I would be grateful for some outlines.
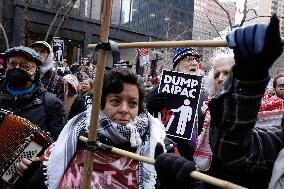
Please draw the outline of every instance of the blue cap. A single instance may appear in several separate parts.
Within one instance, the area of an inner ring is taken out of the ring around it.
[[[194,56],[198,58],[200,58],[200,56],[196,50],[191,48],[174,48],[173,66],[174,69],[181,60],[188,56]]]

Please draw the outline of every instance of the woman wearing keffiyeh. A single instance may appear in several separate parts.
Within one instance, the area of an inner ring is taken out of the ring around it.
[[[143,104],[143,99],[144,93],[137,79],[137,76],[128,70],[113,70],[105,73],[101,104],[101,111],[99,115],[99,124],[97,132],[97,140],[107,144],[131,151],[144,156],[154,158],[156,143],[161,143],[164,149],[165,131],[163,125],[155,118],[144,111]],[[43,164],[43,170],[39,171],[45,175],[45,186],[48,188],[79,188],[82,186],[84,170],[84,160],[86,152],[85,146],[78,140],[79,136],[88,133],[88,128],[90,124],[90,119],[91,109],[88,110],[71,119],[64,128],[56,142],[51,147],[46,150],[45,154],[42,158]],[[146,164],[126,157],[122,157],[99,149],[95,149],[94,154],[93,175],[91,184],[92,188],[155,188],[156,180],[156,172],[153,165]],[[37,172],[28,184],[31,189],[37,186]]]

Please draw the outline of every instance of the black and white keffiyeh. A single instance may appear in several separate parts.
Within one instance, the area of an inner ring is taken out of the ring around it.
[[[100,118],[99,122],[99,126],[97,130],[97,134],[101,134],[110,139],[111,139],[114,144],[119,144],[117,145],[128,143],[130,142],[131,146],[131,147],[135,147],[140,146],[142,142],[141,138],[144,134],[148,134],[145,132],[149,131],[149,122],[148,117],[146,113],[143,113],[138,116],[135,121],[131,121],[130,123],[125,126],[113,123],[110,119],[109,120],[103,112],[100,112],[99,118]]]
[[[137,149],[136,153],[143,156],[154,158],[156,144],[159,142],[164,146],[164,140],[166,135],[164,127],[160,121],[152,116],[148,113],[142,113],[134,120],[125,126],[116,124],[109,120],[103,112],[100,112],[99,119],[99,125],[97,130],[97,134],[100,134],[112,140],[113,143],[117,145],[128,143],[130,143],[132,147],[136,147]],[[90,126],[91,108],[68,121],[58,138],[52,149],[48,160],[44,162],[46,169],[46,183],[49,189],[56,189],[70,161],[75,153],[79,135],[83,131],[88,132],[88,127]],[[139,161],[138,170],[139,188],[148,189],[155,188],[156,178],[156,172],[154,166]]]

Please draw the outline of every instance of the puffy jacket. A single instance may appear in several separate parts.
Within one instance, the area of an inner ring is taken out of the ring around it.
[[[0,108],[10,111],[14,114],[24,118],[39,126],[43,130],[50,133],[51,137],[55,140],[57,139],[61,131],[66,123],[66,117],[64,111],[64,106],[62,102],[53,94],[48,92],[44,89],[39,86],[35,89],[33,93],[20,97],[16,98],[7,92],[6,87],[5,80],[0,81]]]

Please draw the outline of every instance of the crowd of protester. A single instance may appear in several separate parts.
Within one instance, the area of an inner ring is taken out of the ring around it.
[[[105,71],[101,100],[97,133],[97,140],[105,144],[113,146],[144,156],[157,159],[154,166],[96,148],[92,150],[94,154],[93,171],[91,182],[92,188],[151,188],[167,189],[172,188],[195,188],[199,189],[214,188],[214,186],[188,177],[189,173],[196,170],[246,187],[259,189],[264,188],[277,189],[283,188],[283,159],[284,135],[283,131],[284,95],[284,73],[278,74],[273,81],[273,89],[269,91],[266,87],[270,80],[269,69],[283,51],[279,30],[279,19],[274,14],[269,24],[255,25],[237,29],[227,35],[228,46],[234,51],[226,54],[220,53],[212,59],[212,69],[205,73],[201,68],[200,63],[201,56],[194,48],[173,48],[173,70],[191,75],[203,77],[203,85],[198,99],[197,114],[194,121],[197,125],[192,126],[192,137],[188,140],[167,135],[165,127],[160,120],[154,117],[169,102],[170,94],[157,92],[162,76],[148,77],[146,82],[129,69],[115,68]],[[46,41],[36,41],[28,47],[12,47],[0,56],[0,104],[1,112],[5,111],[24,118],[49,133],[54,142],[34,159],[23,158],[16,165],[17,173],[21,176],[11,188],[81,188],[83,180],[85,155],[88,150],[85,143],[79,140],[79,136],[88,136],[94,95],[95,67],[68,63],[66,59],[55,64],[51,47]],[[0,181],[0,188],[6,186]]]

